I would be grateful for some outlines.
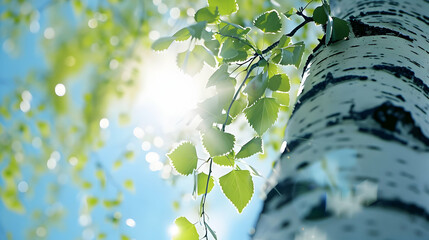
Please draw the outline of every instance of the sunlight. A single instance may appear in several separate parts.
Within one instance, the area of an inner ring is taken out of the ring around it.
[[[176,64],[174,55],[166,54],[150,53],[146,59],[150,58],[148,61],[144,61],[144,65],[141,74],[141,79],[144,79],[143,91],[140,95],[139,103],[144,104],[149,104],[152,109],[153,107],[161,119],[165,119],[174,124],[183,119],[185,115],[195,108],[201,93],[204,88],[204,83],[197,81],[191,77],[186,75],[179,70]]]
[[[176,236],[179,232],[179,227],[178,229],[177,225],[173,224],[169,226],[168,231],[169,235],[172,237]]]

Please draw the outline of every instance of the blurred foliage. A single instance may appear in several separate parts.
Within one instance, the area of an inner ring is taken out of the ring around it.
[[[126,125],[133,121],[131,112],[133,104],[146,80],[141,78],[140,66],[151,59],[144,54],[155,39],[179,30],[185,25],[194,22],[194,12],[208,3],[200,0],[183,1],[99,0],[95,1],[63,0],[29,1],[21,0],[2,0],[0,7],[0,37],[3,42],[2,48],[11,58],[20,56],[25,37],[31,34],[36,34],[38,47],[45,58],[32,70],[7,79],[0,79],[0,87],[8,88],[8,93],[0,97],[0,200],[10,211],[31,216],[35,220],[30,229],[26,229],[27,239],[45,239],[53,227],[61,227],[61,220],[68,211],[55,203],[62,190],[62,179],[64,175],[69,176],[77,188],[83,193],[80,214],[86,216],[100,207],[104,209],[107,221],[116,226],[123,220],[117,209],[124,199],[124,191],[136,192],[135,175],[120,181],[115,180],[114,173],[136,157],[134,151],[127,148],[125,142],[121,149],[121,153],[108,161],[100,158],[98,152],[106,146],[102,120],[109,116],[110,122]],[[239,10],[227,19],[243,26],[251,26],[253,20],[266,10],[275,9],[279,12],[285,12],[292,8],[291,2],[286,0],[277,1],[257,0],[252,1],[238,0]],[[55,180],[46,185],[44,201],[52,205],[48,211],[41,209],[25,209],[23,203],[26,199],[38,194],[33,187],[48,176]],[[284,125],[272,127],[265,142],[275,151],[279,151],[284,131]],[[258,39],[256,45],[261,48],[275,41],[279,35],[273,34]],[[147,132],[141,142],[154,142],[155,136]],[[290,77],[292,84],[300,83],[297,70]],[[306,40],[308,31],[304,31],[295,40]],[[97,181],[82,177],[89,170]],[[106,239],[106,233],[99,232],[96,239]],[[181,204],[173,201],[173,209],[179,209]],[[108,192],[100,197],[93,194],[99,191]],[[265,150],[259,157],[264,159],[269,151]],[[127,235],[120,234],[121,239],[129,239]],[[178,138],[188,133],[181,131]],[[285,121],[287,114],[278,120]],[[289,108],[283,107],[285,113]],[[301,5],[307,1],[300,1]]]

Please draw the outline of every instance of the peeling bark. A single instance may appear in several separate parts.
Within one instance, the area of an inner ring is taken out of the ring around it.
[[[253,238],[259,239],[313,239],[345,239],[429,239],[429,37],[429,0],[410,0],[406,1],[392,0],[331,0],[334,15],[350,21],[353,32],[349,39],[326,46],[319,45],[307,61],[299,96],[286,130],[287,147],[277,164],[267,185],[267,196]]]

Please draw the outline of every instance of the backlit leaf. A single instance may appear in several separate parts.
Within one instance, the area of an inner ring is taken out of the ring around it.
[[[221,166],[232,166],[232,168],[235,164],[234,156],[234,152],[232,150],[229,154],[222,156],[213,157],[213,162]]]
[[[274,33],[279,32],[282,26],[281,19],[277,11],[276,10],[272,10],[267,12],[266,12],[259,16],[254,20],[253,24],[264,32],[267,33]]]
[[[236,0],[208,0],[208,2],[209,8],[214,10],[217,6],[220,15],[229,15],[237,11],[238,9],[238,5],[236,2]]]
[[[251,126],[256,132],[260,136],[269,128],[274,124],[277,119],[280,105],[276,101],[274,98],[261,98],[253,105],[245,110],[245,114],[248,121]]]
[[[200,9],[195,13],[194,18],[196,22],[199,22],[206,21],[207,23],[211,23],[216,22],[219,18],[219,12],[217,8],[213,9],[214,8],[205,7]]]
[[[224,132],[219,129],[215,127],[211,127],[207,129],[202,133],[202,142],[204,146],[204,147],[210,155],[212,157],[223,155],[227,154],[228,153],[232,150],[234,145],[235,139],[234,135]]]
[[[274,97],[278,103],[283,106],[289,106],[289,93],[283,92],[273,92],[272,95],[273,99]]]
[[[303,42],[299,42],[285,48],[279,49],[277,49],[273,51],[273,57],[271,58],[273,62],[282,65],[294,65],[298,68],[301,62],[302,56],[304,52],[305,48],[305,46]]]
[[[188,142],[182,142],[178,147],[174,149],[169,153],[168,152],[167,156],[170,160],[173,166],[179,174],[186,175],[188,175],[192,173],[197,166],[198,159],[195,147],[192,143]]]
[[[175,39],[175,41],[183,41],[189,39],[191,36],[189,29],[186,27],[187,28],[183,28],[176,32],[173,36]]]
[[[265,91],[268,85],[268,73],[265,71],[261,73],[252,78],[246,86],[244,90],[244,91],[247,95],[248,99],[248,106],[252,105],[252,104],[260,98],[261,98]]]
[[[198,190],[198,195],[204,194],[206,191],[208,176],[207,174],[203,173],[199,173],[198,175],[197,186]],[[214,182],[213,177],[210,177],[209,184],[208,183],[207,193],[209,193],[212,189],[214,186]]]
[[[268,88],[273,91],[277,91],[288,92],[290,89],[290,84],[288,76],[285,74],[278,74],[276,75],[275,75],[269,79]]]
[[[246,158],[251,156],[257,153],[261,152],[261,153],[263,152],[262,145],[262,140],[260,137],[256,137],[252,139],[244,145],[242,147],[238,153],[236,154],[236,158]]]
[[[219,178],[219,182],[222,190],[226,197],[231,201],[240,214],[245,207],[246,207],[253,195],[254,191],[254,187],[253,183],[252,178],[248,170],[233,170],[225,175]]]
[[[247,106],[247,102],[246,97],[245,95],[242,95],[235,100],[231,107],[229,115],[230,115],[230,117],[234,118],[241,113],[246,106]]]
[[[227,64],[223,64],[211,75],[207,83],[206,87],[209,87],[217,85],[219,83],[224,81],[230,77],[228,71],[228,66]]]
[[[207,22],[203,21],[204,22],[199,22],[195,24],[188,26],[187,28],[189,31],[190,35],[194,38],[201,39],[203,33],[205,29]]]
[[[287,18],[290,18],[296,11],[297,10],[293,8],[289,10],[288,11],[283,13]]]
[[[174,240],[198,240],[199,236],[197,232],[196,227],[184,217],[179,217],[174,222],[177,227],[178,231],[177,232],[172,238]]]
[[[249,27],[245,28],[239,25],[223,21],[219,24],[219,31],[220,35],[230,37],[243,38],[243,36],[247,34],[251,29]]]
[[[204,62],[213,67],[216,65],[216,61],[213,55],[206,49],[202,46],[200,45],[196,45],[192,51],[188,51],[180,53],[177,56],[177,63],[180,68],[186,73],[192,76],[201,71]]]
[[[162,37],[153,42],[152,46],[151,46],[153,50],[157,51],[161,51],[167,49],[176,38],[174,37]]]

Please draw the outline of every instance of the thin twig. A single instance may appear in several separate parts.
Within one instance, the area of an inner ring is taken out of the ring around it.
[[[294,35],[295,33],[308,23],[313,21],[313,18],[308,17],[308,19],[303,22],[296,27],[290,32],[287,34],[285,35],[289,37],[295,36]],[[262,51],[262,54],[265,54],[269,52],[277,46],[280,42],[280,40],[279,40],[275,42]]]
[[[229,106],[226,114],[226,118],[225,121],[222,126],[222,131],[225,131],[225,127],[227,123],[229,116],[230,111],[233,104],[241,90],[241,89],[244,85],[248,78],[252,70],[258,66],[259,65],[259,61],[256,63],[252,65],[251,65],[255,58],[250,62],[249,66],[251,67],[247,70],[247,72],[246,76],[241,84],[235,93],[233,98]]]
[[[202,204],[201,209],[202,207],[201,216],[202,216],[205,230],[205,234],[203,238],[209,239],[208,238],[208,234],[206,221],[205,216],[205,205],[208,192],[210,176],[211,176],[212,170],[213,159],[211,157],[208,159],[210,163],[209,167],[208,178],[206,183],[206,187],[204,195],[203,194]]]

